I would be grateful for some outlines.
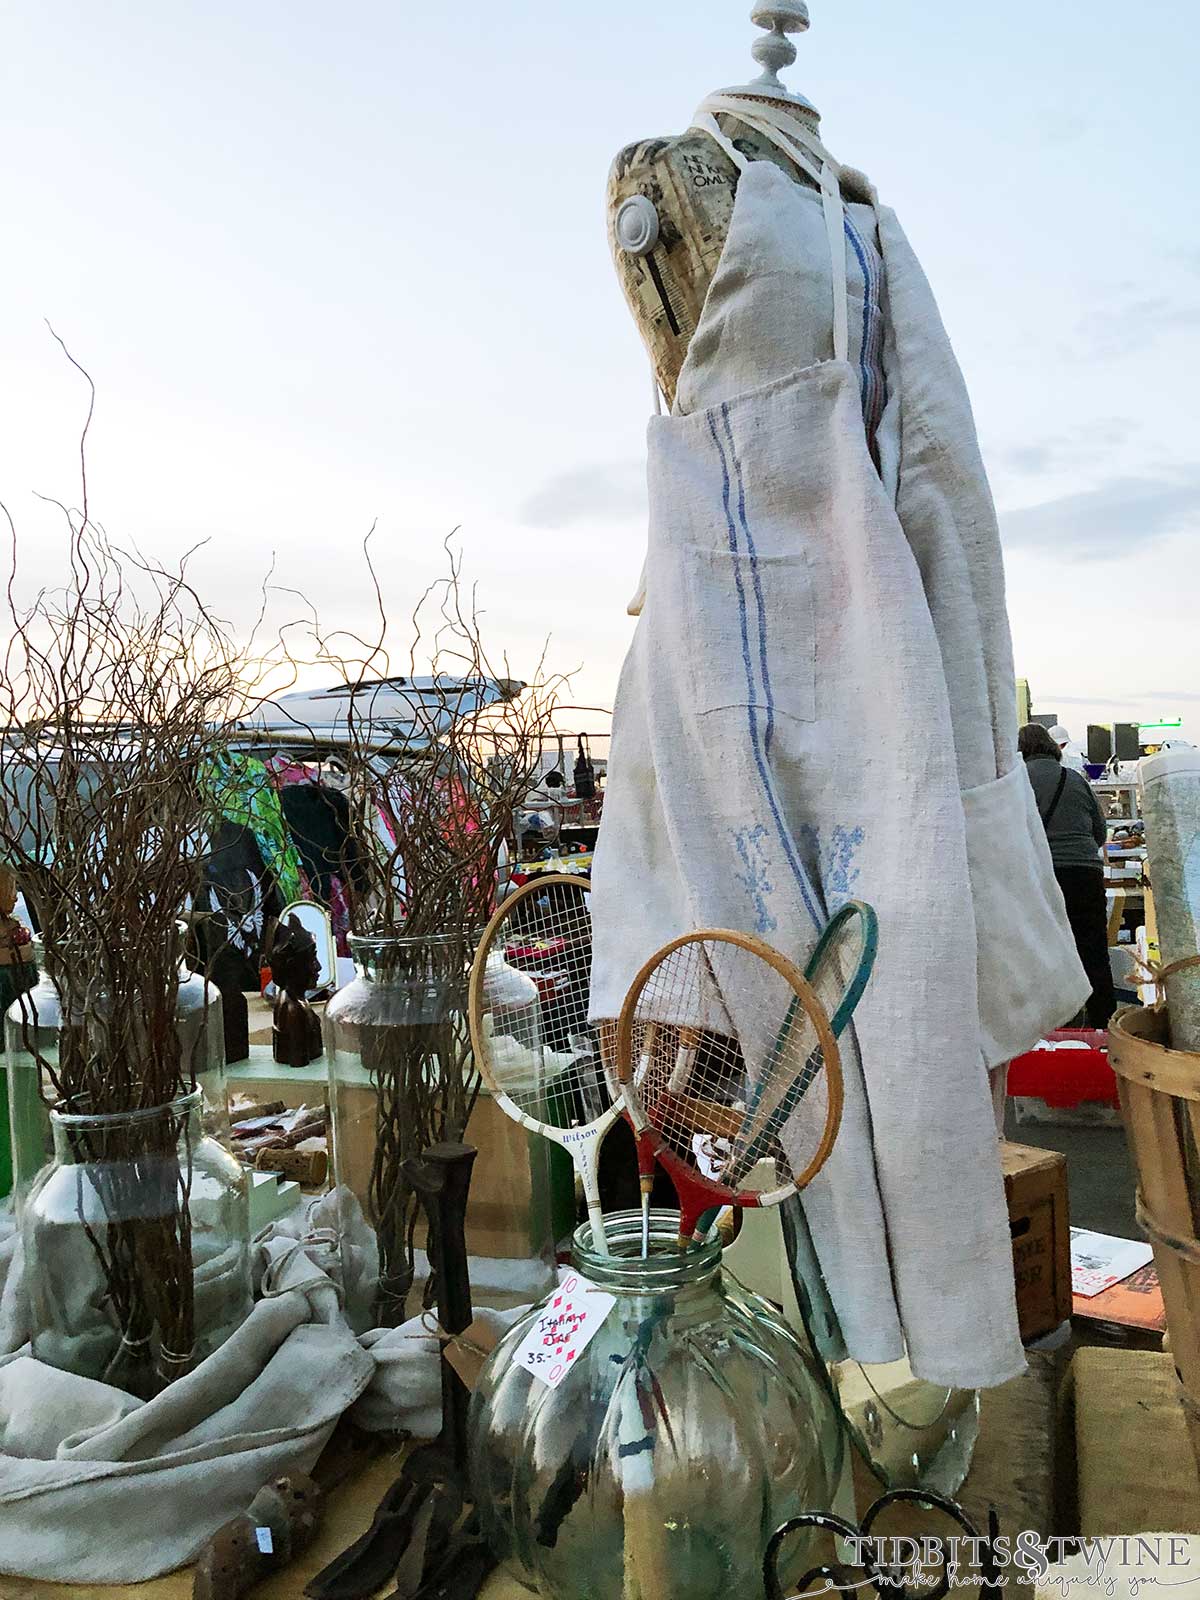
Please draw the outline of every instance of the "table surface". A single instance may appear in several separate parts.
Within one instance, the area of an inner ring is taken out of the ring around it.
[[[976,1525],[985,1531],[988,1506],[995,1504],[1005,1533],[1029,1529],[1050,1535],[1053,1517],[1056,1366],[1052,1358],[1032,1354],[1029,1372],[983,1397],[980,1439],[971,1473],[959,1499]],[[368,1527],[377,1506],[399,1469],[400,1456],[378,1457],[352,1481],[331,1494],[322,1531],[314,1545],[290,1567],[253,1589],[253,1600],[298,1600],[304,1585]],[[184,1570],[135,1586],[59,1585],[0,1576],[0,1600],[191,1600],[191,1570]],[[889,1516],[885,1532],[915,1535],[949,1532],[945,1519],[907,1507]],[[501,1574],[487,1583],[480,1600],[528,1600],[529,1591]],[[856,1460],[856,1496],[861,1516],[881,1491],[867,1470]],[[392,1593],[393,1583],[380,1592]]]
[[[989,1506],[995,1505],[1004,1532],[1030,1530],[1054,1533],[1056,1363],[1053,1358],[1032,1354],[1027,1374],[983,1395],[980,1437],[973,1466],[959,1499],[976,1526],[985,1530]],[[304,1585],[368,1527],[380,1500],[399,1470],[400,1456],[385,1454],[331,1494],[321,1534],[307,1553],[252,1591],[253,1600],[298,1600]],[[140,1585],[60,1585],[0,1575],[0,1600],[191,1600],[192,1572],[186,1569]],[[252,1060],[228,1071],[231,1082],[290,1083],[298,1089],[327,1081],[324,1060],[303,1069],[282,1068],[272,1061],[270,1050],[270,1003],[250,996]],[[907,1507],[888,1518],[887,1533],[946,1533],[945,1520]],[[486,1585],[480,1600],[528,1600],[529,1590],[499,1574]],[[882,1491],[865,1467],[855,1460],[856,1497],[860,1516]],[[381,1593],[392,1593],[391,1583]]]

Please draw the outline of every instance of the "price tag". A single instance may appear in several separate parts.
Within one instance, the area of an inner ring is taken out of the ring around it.
[[[578,1274],[568,1273],[553,1297],[540,1312],[526,1337],[513,1356],[514,1361],[552,1388],[556,1388],[566,1377],[615,1306],[615,1298],[597,1289]]]
[[[257,1545],[260,1553],[269,1555],[275,1553],[271,1528],[264,1526],[258,1526],[255,1530]]]

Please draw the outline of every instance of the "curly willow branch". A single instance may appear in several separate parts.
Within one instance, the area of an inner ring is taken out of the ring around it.
[[[88,382],[89,405],[79,447],[81,510],[55,501],[66,545],[61,585],[20,597],[17,526],[1,503],[11,553],[3,603],[8,615],[0,680],[0,857],[13,868],[40,922],[46,970],[58,988],[63,1018],[57,1058],[39,1056],[32,1010],[25,1033],[52,1099],[67,1109],[105,1116],[167,1106],[195,1086],[193,1060],[184,1060],[175,1020],[181,951],[177,927],[201,881],[212,804],[205,775],[232,738],[232,725],[295,675],[282,633],[271,650],[252,654],[203,603],[188,577],[188,556],[170,569],[135,551],[119,549],[93,519],[88,502],[87,441],[95,386],[63,345],[64,354]],[[87,1228],[105,1277],[117,1352],[109,1375],[144,1394],[157,1386],[148,1364],[151,1340],[177,1357],[193,1349],[194,1336],[188,1200],[191,1160],[179,1167],[176,1118],[150,1119],[98,1190],[109,1222]]]
[[[475,594],[465,592],[453,534],[444,542],[450,571],[426,589],[411,613],[409,641],[399,656],[399,670],[409,681],[421,672],[441,681],[436,696],[410,695],[412,729],[398,760],[381,759],[372,714],[376,694],[392,691],[387,612],[371,556],[369,534],[363,548],[377,606],[378,632],[370,641],[345,635],[318,639],[321,658],[362,691],[351,700],[349,746],[345,754],[352,824],[344,875],[353,929],[358,936],[410,940],[381,976],[426,999],[410,1026],[359,1027],[363,1062],[376,1092],[375,1145],[365,1199],[380,1242],[381,1282],[378,1315],[385,1324],[403,1320],[414,1276],[418,1201],[405,1175],[405,1163],[435,1142],[462,1139],[480,1088],[466,1029],[466,980],[475,946],[494,906],[500,851],[512,837],[514,814],[527,795],[565,678],[546,673],[545,650],[529,683],[514,682],[506,658],[495,663],[484,646]],[[487,706],[477,691],[485,682],[501,684],[501,699]]]

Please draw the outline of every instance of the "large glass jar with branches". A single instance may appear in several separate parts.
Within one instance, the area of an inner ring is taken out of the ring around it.
[[[448,544],[450,574],[427,590],[413,616],[413,637],[399,676],[393,675],[381,605],[380,637],[350,660],[326,647],[350,687],[345,760],[350,790],[354,863],[346,871],[356,977],[331,1000],[325,1014],[326,1053],[331,1073],[335,1174],[341,1206],[344,1271],[356,1287],[378,1274],[372,1321],[395,1326],[435,1296],[411,1165],[431,1145],[468,1139],[480,1148],[467,1215],[472,1291],[476,1304],[525,1304],[553,1279],[549,1153],[489,1104],[473,1062],[467,1020],[467,983],[477,940],[495,905],[498,862],[551,722],[560,681],[546,677],[542,661],[528,683],[489,662],[473,605],[464,598],[458,557]],[[375,1236],[364,1248],[360,1212]]]
[[[38,1090],[53,1109],[55,1159],[34,1178],[21,1213],[34,1356],[146,1397],[185,1372],[238,1326],[251,1305],[246,1180],[229,1150],[205,1131],[197,1074],[207,1052],[184,1048],[177,1019],[181,915],[200,882],[209,805],[199,778],[227,737],[225,730],[260,694],[262,665],[200,601],[183,564],[173,571],[114,546],[89,516],[85,473],[81,512],[62,507],[66,582],[19,602],[16,529],[6,511],[13,555],[0,701],[0,852],[37,912],[47,977],[59,1002],[55,1049],[43,1051],[34,1013],[23,1045],[38,1063]]]

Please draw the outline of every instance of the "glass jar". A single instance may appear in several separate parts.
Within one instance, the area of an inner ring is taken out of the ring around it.
[[[849,1359],[831,1365],[830,1370],[845,1420],[859,1449],[886,1490],[924,1488],[952,1498],[964,1482],[972,1461],[981,1423],[979,1391],[951,1388],[916,1378],[906,1358],[893,1363],[865,1365]]]
[[[953,1498],[970,1470],[979,1431],[980,1397],[978,1391],[937,1385],[915,1377],[907,1359],[885,1364],[863,1364],[847,1357],[845,1341],[816,1252],[801,1203],[796,1200],[779,1211],[786,1241],[782,1302],[784,1314],[824,1365],[855,1447],[886,1491],[925,1488]]]
[[[478,1149],[466,1221],[473,1304],[501,1309],[536,1301],[554,1281],[547,1152],[480,1093],[473,1103],[475,1081],[467,1017],[467,984],[471,941],[458,934],[437,938],[350,938],[356,976],[325,1007],[324,1027],[332,1112],[333,1162],[341,1222],[342,1263],[348,1301],[361,1304],[363,1275],[375,1267],[372,1243],[364,1238],[359,1212],[374,1231],[378,1250],[378,1290],[371,1309],[356,1318],[394,1327],[419,1309],[421,1291],[428,1278],[424,1219],[403,1167],[433,1143],[464,1137]],[[409,1260],[409,1237],[415,1238],[415,1259]]]
[[[551,1247],[570,1240],[576,1225],[576,1172],[569,1153],[554,1143],[519,1129],[493,1105],[485,1083],[471,1124],[473,1142],[482,1135],[490,1149],[501,1148],[508,1158],[503,1165],[493,1156],[486,1180],[497,1195],[493,1204],[500,1217],[515,1218],[518,1235],[527,1213],[526,1236],[548,1266],[546,1281],[535,1288],[533,1300],[553,1285],[553,1272],[549,1270]],[[553,1033],[562,1021],[554,1015],[566,1008],[553,997],[550,1001],[550,1025],[547,1029],[547,982],[512,964],[500,948],[491,949],[485,966],[481,1003],[483,1029],[490,1039],[505,1058],[505,1080],[511,1094],[523,1085],[534,1092],[555,1068]],[[567,1114],[556,1099],[548,1112]],[[565,1036],[560,1048],[570,1049]]]
[[[193,971],[181,960],[176,1015],[182,1050],[181,1070],[186,1080],[193,1082],[202,1094],[205,1132],[228,1145],[231,1133],[225,1067],[223,1004],[220,990],[201,973]]]
[[[53,1073],[57,1066],[62,1015],[59,993],[52,979],[39,966],[40,974],[37,985],[10,1005],[4,1020],[4,1045],[9,1094],[9,1125],[12,1151],[14,1200],[19,1210],[37,1173],[54,1157],[49,1108],[43,1096],[54,1100]],[[192,972],[181,961],[176,1016],[181,1045],[181,1070],[187,1079],[195,1071],[195,1082],[202,1094],[204,1127],[207,1134],[228,1146],[230,1134],[223,1042],[222,1000],[219,991],[201,975]]]
[[[0,909],[0,941],[8,946],[0,955],[11,958],[0,964],[0,1009],[6,1010],[8,1005],[35,988],[39,977],[39,948],[36,940],[31,941],[23,924]],[[0,1201],[9,1196],[13,1189],[14,1167],[9,1123],[7,1068],[0,1058]],[[13,890],[12,882],[4,870],[0,868],[0,884],[6,885],[5,892],[0,898],[0,907],[4,906]],[[26,941],[18,945],[18,936]]]
[[[830,1510],[843,1465],[844,1435],[830,1393],[798,1340],[768,1303],[725,1284],[717,1240],[679,1252],[677,1213],[653,1212],[650,1255],[641,1258],[641,1212],[620,1212],[606,1218],[610,1256],[596,1253],[589,1223],[576,1231],[573,1261],[580,1274],[617,1303],[561,1384],[553,1390],[512,1359],[541,1308],[515,1324],[491,1355],[472,1398],[470,1455],[474,1495],[490,1542],[513,1576],[551,1600],[762,1600],[764,1551],[776,1527],[801,1511]],[[783,1581],[796,1578],[811,1552],[799,1539]]]
[[[227,1149],[204,1133],[200,1090],[165,1106],[111,1115],[51,1111],[54,1161],[37,1176],[22,1209],[21,1224],[34,1356],[49,1364],[147,1397],[212,1353],[240,1326],[252,1307],[246,1174]]]

